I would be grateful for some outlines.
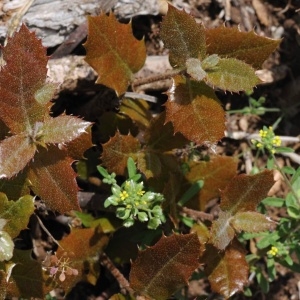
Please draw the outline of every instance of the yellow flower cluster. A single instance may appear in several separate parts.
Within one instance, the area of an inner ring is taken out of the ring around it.
[[[129,193],[128,195],[127,191],[122,191],[119,196],[122,201],[129,197]]]
[[[273,246],[272,247],[267,253],[272,256],[276,256],[277,255],[279,251],[277,247]]]

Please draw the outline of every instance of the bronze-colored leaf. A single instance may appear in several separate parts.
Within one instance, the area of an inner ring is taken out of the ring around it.
[[[71,166],[73,161],[71,158],[67,157],[65,151],[60,150],[54,146],[49,146],[48,150],[41,147],[36,155],[33,163],[32,163],[28,172],[28,178],[32,186],[31,187],[35,194],[40,196],[46,203],[49,208],[55,211],[62,213],[68,212],[72,210],[80,210],[77,197],[78,188],[76,181],[76,175]]]
[[[64,257],[65,259],[69,259],[69,267],[78,271],[78,275],[66,275],[65,280],[61,284],[66,292],[76,284],[76,282],[83,280],[87,281],[94,280],[99,276],[99,270],[96,266],[99,262],[99,256],[103,251],[109,240],[108,236],[103,233],[99,228],[86,228],[84,229],[72,229],[71,233],[60,242],[61,248],[60,246],[56,254],[58,258]]]
[[[7,138],[0,143],[0,178],[8,178],[8,179],[12,177],[21,171],[30,161],[34,157],[36,150],[36,145],[31,142],[30,138],[20,134],[19,135],[15,135]]]
[[[256,232],[260,232],[274,229],[276,227],[276,223],[264,215],[257,212],[256,212],[250,211],[252,212],[238,212],[234,215],[230,221],[231,224],[236,231],[241,232],[239,231],[244,231],[253,233]]]
[[[253,31],[249,32],[242,32],[237,28],[217,27],[219,28],[207,29],[206,32],[206,40],[207,50],[208,54],[217,54],[223,57],[230,57],[238,59],[243,61],[250,65],[254,68],[261,68],[262,64],[276,48],[277,48],[281,41],[259,36]]]
[[[161,171],[162,167],[159,157],[154,153],[150,151],[143,151],[138,154],[137,161],[137,168],[145,175],[147,179],[152,177],[156,177],[160,175],[162,170]]]
[[[221,190],[221,202],[220,206],[222,210],[226,211],[230,211],[232,215],[236,214],[238,212],[251,211],[255,211],[258,204],[266,197],[268,192],[274,183],[273,175],[273,171],[267,170],[255,175],[244,175],[246,174],[239,175],[232,179],[232,180],[222,192]]]
[[[205,79],[206,82],[215,87],[225,90],[233,92],[244,91],[251,91],[256,85],[260,83],[260,79],[256,76],[255,71],[251,66],[240,60],[232,58],[221,58],[218,63],[218,65],[207,72]]]
[[[179,235],[174,234],[169,237],[162,237],[158,243],[152,247],[140,252],[137,258],[132,265],[130,276],[130,283],[132,288],[143,295],[159,300],[164,300],[168,298],[178,289],[186,284],[193,271],[198,267],[198,262],[200,243],[196,234]]]
[[[236,293],[243,290],[243,286],[248,282],[248,278],[249,268],[247,262],[245,258],[245,250],[238,241],[234,240],[233,243],[226,248],[225,252],[221,252],[216,248],[208,244],[207,246],[206,253],[203,259],[206,265],[205,272],[211,285],[212,290],[222,295],[227,299],[232,296]]]
[[[4,193],[0,193],[0,219],[4,219],[8,221],[7,222],[3,230],[4,230],[13,238],[17,237],[22,229],[26,229],[29,221],[30,216],[34,213],[34,204],[33,197],[29,195],[22,197],[16,201],[9,201]]]
[[[210,236],[210,232],[208,228],[204,223],[200,222],[197,222],[199,223],[193,225],[190,232],[192,233],[196,233],[199,239],[200,243],[200,258],[204,253],[206,248],[206,244],[209,240]]]
[[[225,113],[216,96],[213,90],[203,82],[199,82],[187,79],[181,76],[176,76],[172,87],[168,92],[169,97],[166,106],[166,122],[172,122],[175,132],[180,132],[188,139],[198,144],[208,143],[212,144],[220,140],[224,136],[225,126]]]
[[[48,59],[46,55],[46,50],[42,45],[41,41],[36,38],[35,33],[30,33],[26,26],[22,25],[19,31],[13,37],[8,39],[7,46],[3,48],[3,58],[6,63],[2,68],[0,72],[0,117],[9,128],[12,133],[17,134],[25,131],[29,132],[34,127],[35,123],[41,121],[48,110],[44,103],[41,103],[35,99],[35,93],[43,87],[47,74],[47,63]],[[52,99],[47,98],[48,101]]]
[[[103,144],[103,152],[101,158],[103,164],[107,169],[109,173],[114,172],[119,175],[125,175],[125,169],[126,171],[128,157],[136,158],[137,154],[141,147],[139,141],[131,135],[121,135],[118,131],[115,136],[110,139],[107,143]]]
[[[235,235],[235,232],[230,223],[232,217],[230,213],[226,212],[220,211],[218,219],[212,222],[210,242],[217,248],[221,250],[224,250],[233,239]]]
[[[111,12],[108,16],[104,14],[95,17],[90,15],[88,18],[88,25],[89,25],[87,42],[84,45],[86,49],[87,53],[85,60],[96,70],[99,76],[96,82],[97,83],[105,85],[115,90],[118,95],[124,94],[132,80],[133,74],[140,70],[144,64],[146,57],[146,50],[143,39],[142,41],[135,39],[132,33],[131,23],[129,24],[120,24]]]
[[[161,25],[161,30],[160,34],[166,48],[170,49],[170,61],[173,66],[185,67],[186,60],[189,58],[197,58],[204,59],[206,51],[205,38],[205,30],[203,24],[197,24],[194,18],[188,14],[184,11],[181,11],[169,4],[168,11],[167,15],[165,16]]]
[[[224,189],[231,181],[234,176],[236,176],[238,162],[235,158],[226,156],[213,156],[208,162],[204,161],[194,162],[190,163],[189,168],[190,168],[189,172],[185,175],[186,179],[192,184],[199,180],[204,180],[204,185],[202,189],[201,188],[198,198],[192,199],[188,202],[188,206],[195,209],[204,210],[206,204],[212,199],[220,196],[220,190]]]

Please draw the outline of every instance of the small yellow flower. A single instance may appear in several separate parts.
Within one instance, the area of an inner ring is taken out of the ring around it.
[[[272,256],[276,256],[277,255],[279,250],[278,249],[277,247],[273,246],[272,247],[267,253]]]
[[[262,148],[262,145],[259,141],[256,145],[257,148]]]
[[[124,200],[129,197],[129,195],[126,191],[122,191],[124,192],[121,192],[119,196],[121,199],[122,200]]]
[[[137,192],[137,195],[141,196],[146,192],[142,190],[141,190]]]
[[[129,209],[132,208],[132,205],[129,204],[125,207]]]
[[[279,136],[275,136],[272,141],[273,145],[276,146],[280,146],[281,144],[281,140]]]

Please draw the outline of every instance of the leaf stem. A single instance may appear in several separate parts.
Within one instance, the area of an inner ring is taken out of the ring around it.
[[[169,70],[162,74],[158,74],[153,76],[151,76],[144,78],[139,79],[135,79],[132,84],[132,89],[135,90],[135,86],[136,87],[154,82],[164,80],[171,78],[176,75],[178,75],[184,72],[185,72],[186,68],[178,68],[180,69],[175,69]]]

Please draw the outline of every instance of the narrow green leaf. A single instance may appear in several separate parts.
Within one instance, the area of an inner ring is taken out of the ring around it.
[[[194,183],[193,183],[191,187],[186,191],[178,202],[179,207],[180,206],[184,206],[187,201],[188,201],[198,193],[202,188],[204,184],[204,181],[202,180],[198,180]]]
[[[285,202],[285,200],[281,198],[273,197],[269,197],[265,198],[262,202],[264,205],[276,207],[283,207]]]
[[[225,90],[233,92],[244,91],[252,90],[260,81],[258,77],[256,76],[255,71],[251,66],[242,61],[232,58],[223,58],[219,60],[219,61],[217,66],[212,69],[206,70],[207,74],[206,79],[207,83],[219,88]]]
[[[129,178],[132,178],[135,174],[136,176],[137,170],[137,169],[134,161],[130,156],[127,161],[127,169]]]

